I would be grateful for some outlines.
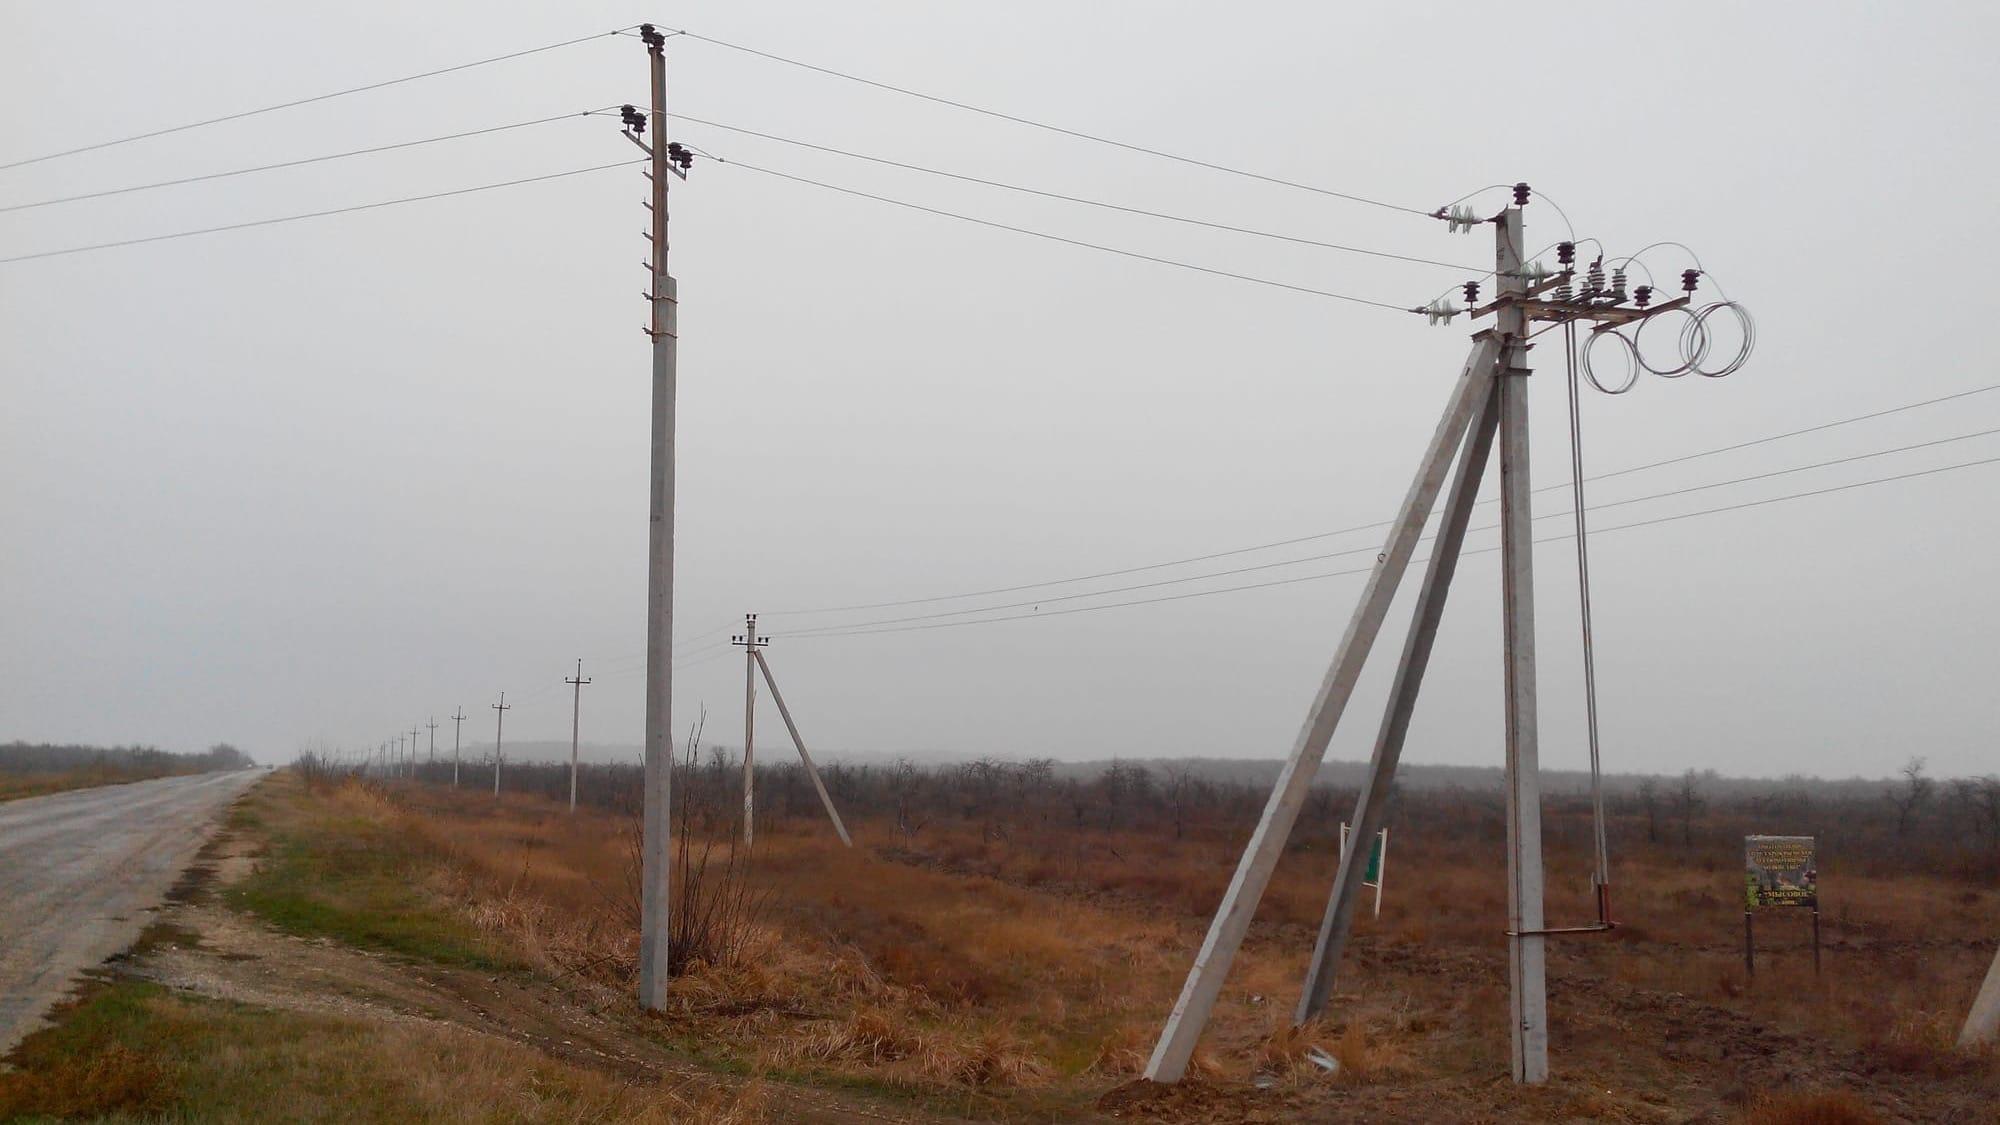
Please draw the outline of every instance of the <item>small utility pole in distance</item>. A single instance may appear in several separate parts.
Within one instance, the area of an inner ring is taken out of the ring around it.
[[[758,650],[764,642],[759,639],[756,632],[756,614],[746,614],[746,632],[732,638],[732,643],[744,648],[746,653],[745,740],[743,752],[743,837],[746,848],[754,843],[754,736],[755,682]]]
[[[576,811],[578,767],[578,736],[580,725],[580,687],[593,681],[581,676],[581,659],[578,658],[575,678],[566,678],[564,682],[573,686],[573,711],[572,756],[570,776],[569,811],[573,815]]]
[[[502,748],[502,733],[504,726],[504,712],[511,708],[505,702],[505,694],[503,690],[499,702],[490,706],[496,710],[496,733],[494,771],[494,785],[493,793],[496,799],[500,795]]]
[[[416,768],[415,747],[418,735],[422,728],[414,725],[410,733],[410,743],[409,764],[410,776],[414,779],[417,772]]]
[[[466,717],[462,711],[462,705],[457,705],[454,713],[451,717],[454,722],[454,738],[452,762],[453,766],[453,785],[455,789],[459,784],[460,750],[462,723]]]
[[[430,715],[426,725],[429,733],[428,738],[428,764],[435,764],[435,732],[438,727],[434,715]]]

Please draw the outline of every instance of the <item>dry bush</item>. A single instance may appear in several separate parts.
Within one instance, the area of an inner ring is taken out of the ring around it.
[[[1816,1091],[1767,1094],[1760,1096],[1742,1119],[1743,1125],[1881,1125],[1883,1119],[1856,1096],[1846,1091]]]

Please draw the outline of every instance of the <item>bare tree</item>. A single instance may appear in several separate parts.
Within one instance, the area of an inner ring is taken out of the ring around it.
[[[1690,767],[1681,777],[1674,796],[1675,806],[1683,825],[1683,847],[1692,845],[1692,822],[1699,811],[1706,807],[1707,801],[1700,788],[1700,775]]]
[[[1912,757],[1899,772],[1904,780],[1900,786],[1886,792],[1885,797],[1894,807],[1897,817],[1897,834],[1899,838],[1907,836],[1920,808],[1930,800],[1935,791],[1935,781],[1924,774],[1926,761],[1923,757]]]

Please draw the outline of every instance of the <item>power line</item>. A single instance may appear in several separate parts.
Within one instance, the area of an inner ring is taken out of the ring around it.
[[[1401,305],[1224,270],[1099,244],[941,209],[832,184],[737,161],[711,157],[721,164],[839,193],[889,204],[929,214],[1115,255],[1332,299],[1405,313],[1411,310]]]
[[[1384,520],[1190,557],[1069,577],[959,593],[807,609],[773,611],[766,616],[810,616],[907,606],[1018,592],[1146,572],[1280,548],[1385,527]],[[1739,450],[1999,390],[2000,382],[1925,400],[1900,405],[1790,431],[1593,475],[1585,479],[1595,482]],[[1537,494],[1570,487],[1573,482],[1567,481],[1534,489]]]
[[[125,187],[115,188],[37,201],[0,206],[0,213],[24,210],[99,198],[283,169],[497,133],[564,120],[570,120],[606,112],[603,108],[563,114],[414,140],[345,151],[256,166]]]
[[[1330,242],[1204,220],[977,177],[852,151],[676,113],[669,116],[686,122],[810,150],[963,182],[1128,214],[1308,246],[1460,271],[1475,272],[1478,267]]]
[[[1111,588],[1032,599],[1026,601],[811,628],[788,633],[788,637],[808,636],[862,626],[895,624],[938,619],[1065,602],[1228,577],[1380,551],[1379,545],[1369,544],[1340,551]],[[1596,511],[1675,497],[1911,451],[2000,434],[2000,427],[1961,435],[1846,456],[1839,458],[1587,506],[1586,511]],[[1563,518],[1575,514],[1573,509],[1534,515],[1533,521]],[[1468,529],[1472,532],[1497,530],[1498,523]]]
[[[1264,182],[1428,218],[1431,211],[1263,174],[1056,125],[871,79],[703,35],[682,29],[678,34],[716,46],[847,81],[981,115],[1133,152]]]
[[[428,194],[404,197],[325,210],[172,233],[0,258],[0,265],[25,261],[157,242],[371,210],[402,204],[440,199],[558,179],[644,163],[642,159],[623,161],[554,173]]]
[[[1367,573],[1373,566],[1285,578],[1221,588],[1036,613],[1016,614],[993,618],[878,627],[861,627],[845,632],[795,633],[784,635],[795,640],[938,629],[1058,616],[1190,599]],[[2000,456],[1767,498],[1596,529],[1594,535],[1650,526],[1840,492],[1869,486],[1924,477],[1951,471],[2000,463]],[[1574,537],[1567,532],[1536,539],[1536,543],[1555,542]],[[1489,553],[1500,549],[1496,546],[1461,551],[1465,555]]]
[[[0,171],[152,138],[242,119],[358,93],[370,91],[528,56],[617,34],[627,28],[622,28],[609,32],[603,32],[492,57],[285,102],[92,144],[0,165]]]

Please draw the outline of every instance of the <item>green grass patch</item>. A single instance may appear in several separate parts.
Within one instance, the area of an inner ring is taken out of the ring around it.
[[[436,963],[493,971],[521,968],[518,961],[425,890],[426,879],[439,860],[419,850],[391,821],[353,812],[299,791],[281,789],[240,804],[235,822],[258,832],[266,842],[254,872],[225,891],[225,901],[284,931],[303,936],[324,937],[361,948],[392,952]]]

